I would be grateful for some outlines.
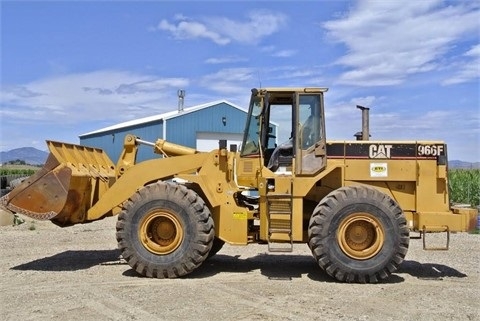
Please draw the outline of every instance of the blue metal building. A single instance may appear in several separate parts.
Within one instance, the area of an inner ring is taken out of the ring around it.
[[[218,141],[222,139],[227,140],[227,146],[234,144],[240,145],[243,137],[247,115],[247,111],[225,100],[221,100],[161,114],[122,123],[84,134],[79,136],[81,145],[102,148],[115,163],[118,159],[123,148],[123,142],[126,134],[132,134],[146,141],[155,142],[158,138],[162,138],[170,142],[194,148],[201,151],[209,151],[218,147]],[[153,154],[153,147],[141,145],[137,155],[137,162],[158,157],[161,155]],[[275,134],[277,130],[275,124],[272,124]]]

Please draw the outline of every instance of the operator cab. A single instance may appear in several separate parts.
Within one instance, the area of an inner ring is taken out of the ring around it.
[[[323,169],[326,164],[326,151],[323,95],[327,88],[266,88],[264,89],[252,89],[252,93],[247,122],[240,156],[247,158],[263,158],[262,164],[273,172],[289,170],[298,175],[313,175]],[[271,122],[281,123],[281,127],[274,133]],[[278,140],[282,142],[277,146]]]

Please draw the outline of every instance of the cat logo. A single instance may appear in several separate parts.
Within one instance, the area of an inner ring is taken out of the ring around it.
[[[388,160],[391,156],[391,151],[392,145],[374,144],[373,144],[369,146],[369,158],[376,158],[385,159],[386,157]]]

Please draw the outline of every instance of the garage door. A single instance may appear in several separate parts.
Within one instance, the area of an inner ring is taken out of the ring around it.
[[[218,149],[219,145],[219,140],[227,140],[227,149],[229,149],[232,144],[240,146],[243,139],[243,134],[227,133],[201,132],[197,132],[196,141],[196,149],[200,151],[210,151],[214,149]]]

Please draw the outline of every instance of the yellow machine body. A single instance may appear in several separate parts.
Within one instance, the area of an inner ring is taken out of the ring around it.
[[[468,208],[452,208],[449,196],[446,144],[441,141],[377,141],[373,140],[341,141],[327,141],[324,121],[323,98],[326,88],[267,88],[253,90],[245,135],[240,152],[226,150],[226,143],[220,143],[219,148],[207,153],[161,140],[151,144],[131,135],[125,136],[123,153],[115,166],[102,149],[48,141],[50,154],[44,167],[0,200],[0,205],[8,210],[38,219],[47,219],[61,226],[90,222],[120,213],[142,188],[163,181],[173,181],[193,191],[203,200],[213,219],[215,238],[232,244],[244,245],[252,242],[285,243],[308,242],[312,221],[312,213],[328,198],[333,205],[336,191],[351,187],[345,194],[356,197],[357,193],[374,189],[398,205],[410,231],[427,232],[459,232],[474,229],[478,212]],[[360,211],[354,216],[340,224],[340,230],[350,229],[343,237],[339,231],[338,242],[349,259],[367,260],[382,248],[373,246],[366,251],[357,253],[356,247],[348,244],[363,244],[361,238],[376,238],[371,242],[383,242],[388,232],[383,229],[381,220],[371,214]],[[293,137],[285,144],[275,146],[269,115],[278,105],[291,106]],[[140,143],[148,144],[163,157],[136,163],[137,148]],[[154,214],[168,223],[165,230],[174,233],[181,224],[171,213]],[[336,278],[350,280],[342,274]],[[165,253],[155,248],[155,254]],[[145,232],[143,237],[148,238],[150,234]]]

